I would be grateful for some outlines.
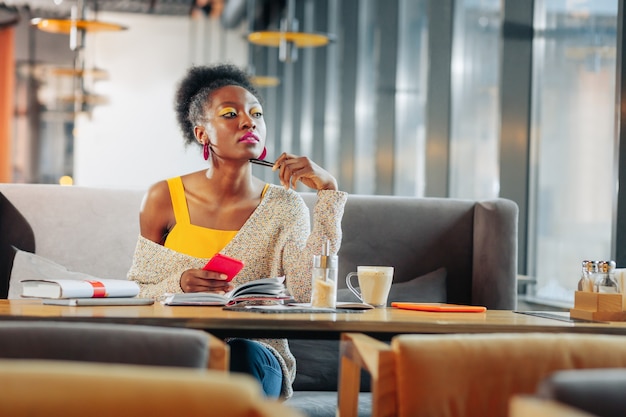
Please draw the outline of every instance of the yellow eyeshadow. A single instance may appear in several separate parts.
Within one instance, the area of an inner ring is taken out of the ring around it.
[[[227,107],[219,111],[218,116],[220,116],[224,115],[228,113],[236,113],[236,111],[235,109],[231,107]]]
[[[257,113],[263,113],[263,112],[262,108],[258,107],[255,107],[250,110],[251,115],[252,114],[259,112]]]

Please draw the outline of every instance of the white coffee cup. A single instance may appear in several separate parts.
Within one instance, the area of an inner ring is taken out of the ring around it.
[[[394,268],[387,266],[357,266],[357,272],[351,272],[346,277],[346,283],[349,289],[364,303],[369,304],[375,307],[382,307],[386,306],[389,293],[393,278]],[[351,279],[354,275],[358,276],[359,288],[355,288],[351,283]]]

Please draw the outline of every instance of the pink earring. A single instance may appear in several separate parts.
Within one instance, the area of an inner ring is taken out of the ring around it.
[[[210,150],[209,146],[208,141],[203,144],[203,154],[204,160],[208,160],[210,155]]]
[[[258,159],[263,160],[264,160],[267,154],[267,151],[265,147],[264,148],[261,154]]]

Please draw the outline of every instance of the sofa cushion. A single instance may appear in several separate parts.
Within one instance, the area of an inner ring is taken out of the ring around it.
[[[17,249],[15,249],[15,255],[10,276],[8,296],[9,299],[16,299],[21,298],[23,285],[21,281],[27,279],[72,279],[76,280],[93,279],[99,278],[80,272],[70,271],[65,267],[44,257],[28,252]]]
[[[29,223],[14,205],[0,192],[0,293],[0,298],[4,299],[8,297],[9,282],[15,254],[14,247],[27,251],[35,252],[35,240],[33,231]]]
[[[295,391],[336,391],[337,387],[339,364],[339,342],[334,340],[289,339],[290,349],[297,361],[297,369],[296,378],[293,386]],[[429,273],[406,282],[392,284],[388,301],[388,305],[393,301],[434,302],[446,302],[446,268],[440,268]],[[359,301],[349,289],[338,289],[338,301],[355,302]],[[361,391],[369,391],[370,387],[369,375],[363,372],[361,380]]]
[[[446,277],[446,269],[442,267],[424,275],[405,282],[397,283],[393,283],[389,293],[387,305],[389,307],[393,301],[414,302],[447,302]],[[358,302],[360,301],[348,288],[338,289],[337,300],[345,302]]]
[[[131,264],[139,233],[139,213],[145,190],[101,188],[97,187],[65,186],[46,184],[0,184],[0,190],[20,212],[32,227],[37,243],[36,253],[66,267],[70,270],[82,272],[105,279],[125,279]]]

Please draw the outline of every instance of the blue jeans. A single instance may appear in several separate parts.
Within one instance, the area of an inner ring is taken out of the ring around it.
[[[227,342],[230,347],[230,371],[244,373],[251,375],[261,383],[264,392],[267,397],[278,398],[281,392],[283,376],[279,362],[269,349],[258,342],[244,339],[232,339]]]

